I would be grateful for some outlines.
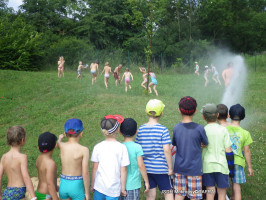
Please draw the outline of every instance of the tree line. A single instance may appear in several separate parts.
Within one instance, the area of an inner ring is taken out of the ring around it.
[[[178,58],[197,59],[210,51],[210,46],[227,47],[233,52],[242,53],[258,52],[265,51],[266,43],[266,0],[152,0],[152,24],[150,24],[150,1],[144,0],[24,0],[17,12],[7,6],[8,0],[0,0],[0,69],[29,70],[39,70],[48,65],[55,65],[59,56],[63,55],[69,65],[75,64],[80,60],[94,60],[99,59],[100,55],[107,57],[115,56],[125,60],[130,52],[130,56],[136,63],[145,61],[145,50],[149,44],[150,25],[152,25],[152,56],[158,56],[163,55],[165,60],[174,61]]]

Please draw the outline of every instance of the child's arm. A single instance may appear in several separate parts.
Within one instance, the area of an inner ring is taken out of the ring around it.
[[[84,185],[85,194],[86,200],[89,200],[90,198],[89,185],[90,181],[89,174],[89,165],[88,167],[89,159],[89,151],[86,147],[86,151],[84,153],[82,161],[82,174]]]
[[[141,174],[144,180],[145,184],[145,191],[144,191],[145,193],[148,192],[150,187],[148,178],[146,168],[144,164],[143,158],[144,157],[141,156],[137,157],[138,166]]]
[[[130,72],[130,75],[132,79],[133,82],[133,76]]]
[[[122,77],[121,81],[123,81],[123,79],[125,75],[125,72]]]
[[[4,172],[4,170],[2,162],[3,157],[2,156],[0,163],[0,200],[2,200],[2,195],[1,190],[2,186],[1,188],[2,184],[2,179]]]
[[[91,189],[92,193],[94,190],[94,185],[95,181],[96,173],[98,169],[99,162],[93,162],[92,174],[91,179]]]
[[[244,153],[246,161],[248,166],[248,170],[249,172],[248,176],[253,176],[254,174],[251,163],[251,155],[250,150],[248,145],[246,146],[244,146]]]
[[[127,167],[125,166],[123,167],[121,167],[121,196],[125,196],[127,195],[126,190],[126,185],[127,171]]]
[[[64,134],[60,134],[58,138],[57,144],[60,149],[60,146],[62,142],[63,137],[64,139]]]
[[[168,175],[172,175],[173,174],[172,159],[171,151],[170,146],[169,144],[165,144],[167,145],[163,145],[163,148],[167,163],[168,167]]]
[[[57,195],[57,185],[55,185],[55,181],[56,177],[55,176],[57,169],[55,162],[49,162],[49,166],[47,167],[46,176],[46,180],[49,193],[51,196],[53,200],[59,200],[58,196]]]
[[[32,182],[29,175],[27,165],[27,155],[22,155],[21,162],[21,171],[24,182],[28,191],[29,192],[32,199],[36,197],[35,194]]]
[[[105,70],[104,68],[102,72],[101,71],[101,76],[102,74]]]

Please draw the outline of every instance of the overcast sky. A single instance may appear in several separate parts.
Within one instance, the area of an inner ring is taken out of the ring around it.
[[[22,3],[22,0],[9,0],[8,7],[13,7],[16,12],[18,9],[18,5],[19,7]]]

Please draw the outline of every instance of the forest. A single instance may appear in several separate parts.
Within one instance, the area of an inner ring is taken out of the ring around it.
[[[48,66],[55,66],[59,56],[64,55],[68,66],[77,65],[78,60],[84,60],[84,62],[91,62],[95,60],[102,62],[109,58],[116,58],[117,62],[126,63],[130,57],[131,62],[145,65],[149,43],[151,38],[151,53],[154,60],[163,57],[165,63],[170,67],[177,59],[185,63],[191,60],[196,60],[207,54],[215,48],[226,48],[235,53],[251,54],[266,52],[266,0],[260,0],[129,0],[24,0],[17,12],[7,6],[8,0],[0,0],[0,69],[7,69],[29,71],[45,70]]]

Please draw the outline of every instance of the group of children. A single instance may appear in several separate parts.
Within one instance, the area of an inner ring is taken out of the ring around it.
[[[140,199],[141,175],[144,179],[146,200],[156,200],[156,187],[163,193],[166,200],[179,200],[187,198],[194,199],[202,199],[205,192],[207,200],[214,199],[215,185],[218,192],[219,200],[226,199],[226,190],[229,186],[229,177],[232,177],[234,200],[242,199],[240,184],[246,183],[244,169],[246,160],[248,167],[249,175],[253,175],[249,146],[252,142],[250,133],[240,127],[240,121],[245,118],[245,110],[239,103],[230,108],[229,113],[231,120],[230,125],[226,120],[228,116],[228,108],[224,105],[206,104],[201,110],[203,118],[208,122],[205,127],[192,121],[197,109],[197,103],[194,98],[187,96],[180,99],[178,110],[182,118],[181,122],[174,126],[172,141],[167,128],[159,123],[159,119],[163,116],[164,105],[162,101],[153,98],[147,103],[145,111],[148,116],[148,122],[142,125],[137,129],[137,122],[131,118],[124,119],[121,115],[107,115],[100,122],[101,131],[106,139],[94,146],[91,157],[92,165],[91,183],[89,173],[89,148],[78,144],[83,134],[83,122],[79,119],[68,119],[64,126],[64,134],[59,135],[58,139],[54,134],[47,132],[40,135],[38,141],[39,155],[36,162],[39,179],[38,187],[35,193],[27,168],[27,155],[20,153],[20,148],[25,144],[26,132],[22,126],[11,126],[7,131],[7,144],[12,148],[2,156],[0,164],[0,184],[5,171],[8,178],[8,184],[2,195],[0,192],[0,199],[4,200],[9,199],[16,200],[25,198],[26,186],[33,200],[54,199],[70,199],[77,200],[90,199],[90,192],[94,192],[94,200],[135,200]],[[52,158],[53,151],[57,146],[60,150],[62,169],[59,189],[56,182],[57,174],[56,164]],[[122,133],[124,139],[123,144],[117,141],[117,133]],[[171,145],[175,146],[174,164],[172,158]],[[68,138],[66,142],[62,142],[64,137]],[[206,190],[201,189],[206,186]]]

